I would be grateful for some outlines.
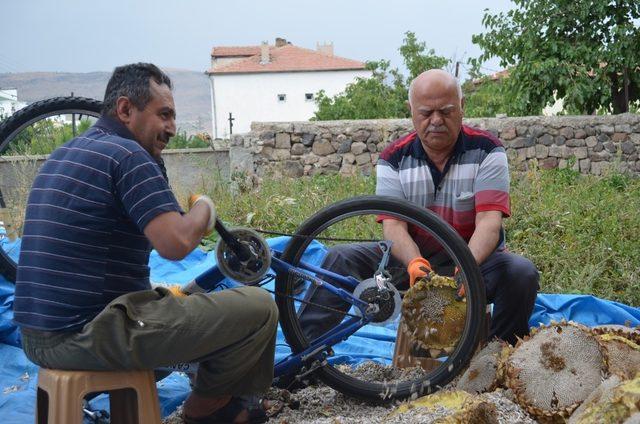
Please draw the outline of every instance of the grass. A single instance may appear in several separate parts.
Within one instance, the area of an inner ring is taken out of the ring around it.
[[[266,178],[260,185],[259,191],[255,191],[239,177],[234,183],[222,182],[219,178],[214,181],[203,181],[198,189],[209,194],[216,204],[217,212],[223,221],[233,226],[242,226],[286,233],[293,233],[302,222],[323,207],[342,199],[361,194],[373,194],[375,190],[375,178],[358,176],[318,176],[293,179],[282,179]],[[185,206],[189,194],[182,189],[174,187],[178,200]],[[209,242],[205,242],[205,247],[213,247],[216,236],[214,232]]]
[[[541,272],[541,292],[589,294],[640,307],[640,293],[638,281],[640,270],[640,179],[618,174],[611,174],[604,177],[584,176],[569,169],[545,171],[534,168],[526,173],[512,175],[512,218],[506,219],[507,243],[510,250],[530,258]],[[258,191],[228,183],[216,183],[208,192],[216,202],[219,215],[229,224],[291,233],[304,220],[323,207],[344,198],[365,194],[373,194],[375,190],[375,177],[349,177],[332,175],[293,179],[264,179]]]
[[[640,307],[640,244],[637,239],[640,232],[640,179],[620,174],[610,174],[604,177],[584,176],[570,169],[543,171],[534,169],[512,181],[512,206],[513,218],[506,221],[507,241],[509,248],[530,258],[542,272],[541,285],[544,292],[590,294]]]
[[[590,294],[640,307],[640,241],[640,179],[617,173],[609,174],[603,177],[584,176],[570,169],[542,171],[534,167],[529,172],[512,174],[512,218],[505,220],[508,247],[512,251],[530,258],[541,272],[541,291],[555,293],[575,293]],[[342,199],[357,195],[374,194],[376,177],[328,175],[293,179],[265,178],[256,191],[240,177],[231,182],[224,182],[218,177],[204,177],[199,187],[172,186],[180,202],[185,205],[189,195],[195,192],[208,193],[216,203],[219,215],[228,224],[291,233],[306,219],[323,207]],[[30,187],[30,180],[20,184],[20,175],[31,175],[27,169],[21,170],[19,162],[15,162],[12,180],[0,182],[8,193],[15,192],[18,198],[26,200],[26,190],[20,190],[20,186]],[[18,206],[4,210],[6,216],[0,216],[6,224],[15,223],[9,230],[20,230],[22,212]],[[211,249],[215,241],[214,237],[203,244]],[[14,206],[22,203],[9,201]]]

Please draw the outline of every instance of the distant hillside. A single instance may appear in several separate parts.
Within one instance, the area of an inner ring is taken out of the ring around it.
[[[29,72],[27,73],[0,73],[0,88],[17,88],[19,100],[29,103],[47,98],[70,95],[72,92],[77,96],[89,97],[102,100],[110,72],[75,73]],[[211,132],[210,90],[206,75],[199,72],[182,70],[168,69],[166,71],[172,79],[174,86],[174,95],[177,112],[177,122],[179,129],[192,133],[203,131]]]

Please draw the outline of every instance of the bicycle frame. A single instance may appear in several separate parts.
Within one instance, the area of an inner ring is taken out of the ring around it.
[[[361,282],[350,276],[346,277],[310,264],[300,261],[298,266],[294,266],[280,259],[281,252],[271,249],[271,267],[277,275],[288,274],[301,278],[329,291],[357,308],[362,316],[358,317],[350,317],[311,343],[309,347],[302,352],[291,354],[277,362],[274,369],[274,377],[276,381],[282,376],[291,374],[301,369],[305,364],[309,364],[315,361],[324,361],[327,351],[334,345],[345,340],[363,326],[369,323],[371,319],[367,310],[369,304],[353,296],[351,292],[335,286],[326,279],[330,279],[353,290]],[[226,278],[215,265],[208,271],[199,276],[195,281],[197,285],[206,291],[212,291]],[[192,374],[196,372],[198,363],[180,363],[158,369],[165,371],[177,371]],[[273,276],[267,275],[261,282]],[[319,274],[325,279],[319,278]]]

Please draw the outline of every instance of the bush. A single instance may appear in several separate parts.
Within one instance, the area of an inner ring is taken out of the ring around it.
[[[543,170],[533,169],[524,174],[513,174],[511,192],[513,217],[505,220],[508,247],[512,251],[530,258],[541,272],[541,291],[556,293],[582,293],[640,306],[640,292],[637,287],[640,270],[640,243],[636,242],[640,230],[640,180],[621,174],[611,174],[604,177],[584,176],[570,169]],[[290,233],[304,220],[323,207],[344,198],[375,193],[375,177],[348,177],[333,175],[291,179],[283,183],[282,179],[265,179],[258,193],[248,189],[239,193],[232,189],[232,184],[219,182],[210,194],[216,203],[221,217],[232,225],[239,225]]]
[[[206,148],[210,146],[209,142],[201,136],[197,135],[187,135],[184,131],[182,132],[178,131],[176,135],[172,137],[167,147],[167,148],[172,149],[200,148]]]

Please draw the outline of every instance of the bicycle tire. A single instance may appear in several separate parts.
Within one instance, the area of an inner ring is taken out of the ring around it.
[[[53,116],[71,114],[98,117],[102,109],[102,102],[94,99],[81,97],[57,97],[32,103],[24,108],[20,109],[0,124],[0,154],[5,154],[13,141],[24,129],[37,122]],[[17,269],[17,264],[2,247],[0,250],[0,272],[9,282],[15,282]]]
[[[394,393],[382,396],[382,391],[388,390],[388,386],[377,382],[364,381],[345,374],[332,365],[324,365],[314,372],[323,382],[344,394],[375,403],[381,403],[430,393],[447,384],[467,366],[481,340],[485,322],[486,299],[484,286],[479,269],[466,243],[453,228],[434,213],[409,202],[390,197],[376,196],[363,196],[340,201],[321,210],[309,218],[299,227],[282,254],[282,260],[294,265],[298,263],[310,240],[334,222],[339,222],[342,217],[364,212],[389,215],[428,228],[434,236],[438,238],[451,253],[466,279],[467,301],[467,317],[464,331],[460,341],[445,363],[437,369],[419,384],[410,381],[399,383]],[[279,275],[276,279],[276,300],[280,313],[280,322],[284,336],[294,353],[299,353],[309,346],[298,320],[293,297],[294,281],[286,275]]]

